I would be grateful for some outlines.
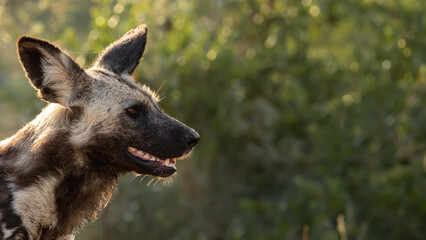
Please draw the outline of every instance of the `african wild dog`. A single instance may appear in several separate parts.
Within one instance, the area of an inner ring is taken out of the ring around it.
[[[130,31],[109,46],[99,57],[90,69],[84,70],[68,55],[51,43],[40,39],[22,36],[17,43],[19,57],[28,78],[33,86],[38,92],[39,97],[50,104],[33,120],[11,137],[0,143],[0,239],[73,239],[75,233],[85,222],[96,219],[97,213],[105,207],[116,185],[118,176],[128,172],[164,177],[170,176],[176,172],[176,159],[185,157],[199,141],[199,135],[194,130],[165,114],[157,104],[158,98],[148,87],[138,85],[130,76],[138,65],[145,48],[147,32],[147,26],[143,25]]]

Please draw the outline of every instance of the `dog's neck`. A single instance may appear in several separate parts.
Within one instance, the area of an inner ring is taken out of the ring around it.
[[[0,209],[12,209],[13,212],[0,212],[0,220],[8,222],[7,218],[15,220],[4,229],[16,230],[19,226],[25,228],[30,239],[57,239],[71,234],[86,222],[95,219],[98,212],[103,209],[109,200],[116,185],[118,173],[107,166],[103,162],[89,157],[95,155],[96,149],[75,149],[69,140],[71,122],[77,119],[78,110],[61,107],[55,104],[50,104],[42,113],[11,137],[0,143],[0,170],[1,176],[7,183],[7,189],[0,189],[0,193],[5,197],[0,197]]]

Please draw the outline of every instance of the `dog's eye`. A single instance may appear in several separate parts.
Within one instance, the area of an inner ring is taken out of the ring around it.
[[[133,118],[139,117],[138,116],[140,112],[140,108],[136,106],[132,106],[134,107],[127,108],[126,111],[127,115]]]

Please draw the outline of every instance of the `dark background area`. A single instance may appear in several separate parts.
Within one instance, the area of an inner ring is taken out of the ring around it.
[[[123,178],[113,199],[96,223],[87,225],[75,239],[324,239],[385,239],[426,239],[426,110],[423,106],[426,101],[426,2],[411,0],[352,0],[344,1],[322,0],[211,0],[207,1],[175,0],[118,1],[106,0],[79,1],[75,0],[42,0],[38,1],[0,0],[0,138],[7,137],[33,118],[46,105],[36,97],[17,60],[15,42],[20,35],[32,35],[53,41],[66,50],[81,64],[88,67],[103,48],[130,29],[145,22],[149,28],[147,51],[135,74],[136,80],[160,91],[164,98],[160,104],[166,112],[196,129],[202,138],[191,158],[178,163],[178,174],[171,182],[129,175]]]

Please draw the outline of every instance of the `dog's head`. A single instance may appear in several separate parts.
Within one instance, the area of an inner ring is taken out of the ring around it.
[[[106,48],[90,69],[84,70],[68,55],[58,47],[44,40],[30,37],[21,37],[18,41],[18,52],[20,60],[33,87],[37,89],[40,98],[50,103],[59,104],[70,111],[78,112],[78,116],[70,123],[69,140],[73,147],[86,153],[90,159],[95,159],[102,162],[106,165],[116,167],[125,171],[132,171],[142,174],[164,177],[172,175],[176,170],[175,164],[177,159],[186,157],[199,140],[199,134],[189,127],[164,113],[158,105],[158,97],[146,86],[137,84],[131,77],[144,52],[147,36],[147,27],[143,25],[130,31]]]

